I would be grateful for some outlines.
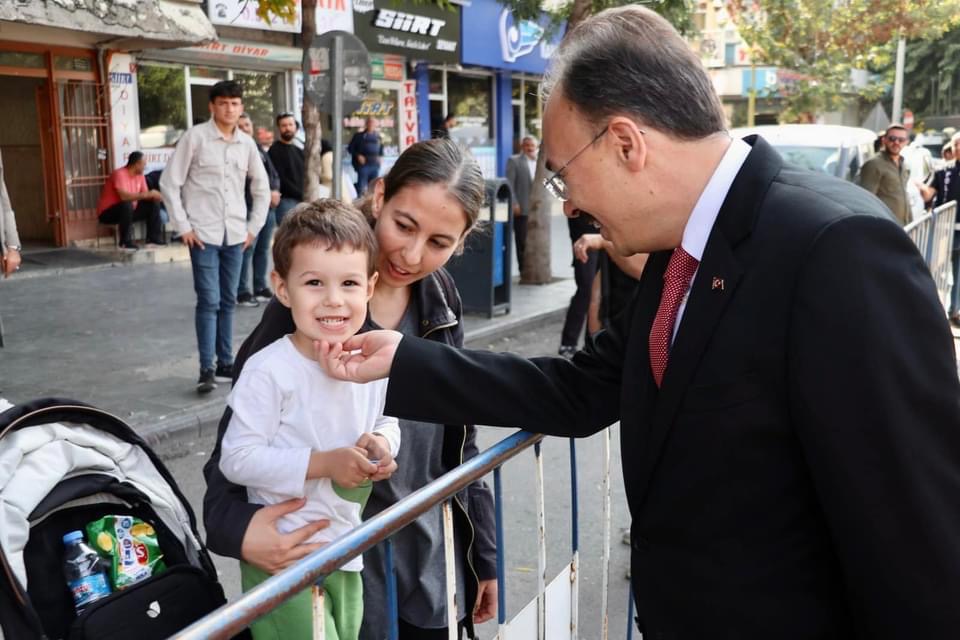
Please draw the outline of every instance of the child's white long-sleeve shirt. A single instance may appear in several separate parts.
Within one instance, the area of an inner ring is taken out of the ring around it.
[[[305,480],[311,452],[353,446],[363,433],[378,433],[388,441],[391,453],[395,456],[401,443],[398,420],[383,415],[388,380],[359,384],[333,380],[325,374],[318,363],[303,356],[286,335],[249,358],[227,400],[233,415],[222,441],[220,468],[228,480],[247,487],[249,502],[261,504],[273,504],[295,497],[307,497],[307,504],[303,508],[282,518],[278,523],[279,531],[286,533],[313,521],[327,518],[331,525],[311,538],[312,542],[330,542],[361,523],[361,505],[338,496],[329,479]],[[362,567],[362,558],[358,557],[344,566],[344,570],[359,571]]]

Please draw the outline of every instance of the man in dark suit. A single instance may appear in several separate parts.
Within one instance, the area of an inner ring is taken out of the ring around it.
[[[960,390],[951,333],[930,275],[917,249],[876,198],[848,182],[785,166],[770,145],[756,137],[734,141],[726,134],[722,107],[700,62],[666,21],[645,7],[631,6],[607,10],[577,25],[553,58],[543,129],[552,192],[563,198],[566,215],[590,213],[618,253],[652,252],[628,310],[571,360],[456,350],[389,332],[370,332],[339,345],[320,345],[319,359],[333,376],[359,381],[390,374],[385,413],[411,419],[519,426],[552,435],[586,436],[620,420],[622,467],[631,517],[631,572],[640,629],[647,638],[955,638],[960,628]]]
[[[506,178],[514,195],[513,214],[513,225],[517,259],[519,268],[523,269],[527,232],[527,223],[532,192],[534,188],[533,181],[536,169],[538,144],[536,139],[531,136],[525,136],[521,143],[521,153],[512,156],[508,159],[506,167]]]

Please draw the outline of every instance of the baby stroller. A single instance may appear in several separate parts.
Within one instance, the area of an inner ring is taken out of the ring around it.
[[[160,459],[132,429],[117,417],[80,402],[52,398],[8,408],[0,416],[0,640],[135,638],[139,640],[168,637],[226,602],[208,551],[200,541],[193,511]],[[106,515],[131,515],[153,526],[167,569],[91,604],[77,616],[63,570],[64,535]]]

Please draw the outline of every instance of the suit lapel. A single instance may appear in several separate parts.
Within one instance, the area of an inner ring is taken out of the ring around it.
[[[643,449],[643,455],[635,477],[637,496],[642,503],[671,427],[726,307],[733,297],[745,271],[736,256],[735,249],[751,232],[764,194],[783,164],[780,158],[761,138],[746,138],[754,147],[728,191],[706,245],[670,354],[662,385],[655,399],[655,406]],[[646,358],[647,378],[652,381],[648,352]],[[653,303],[653,315],[659,303],[659,295]]]

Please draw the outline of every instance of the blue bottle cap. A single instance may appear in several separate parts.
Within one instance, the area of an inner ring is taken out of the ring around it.
[[[68,544],[75,541],[83,539],[83,533],[79,530],[75,530],[65,534],[62,539],[65,544]]]

